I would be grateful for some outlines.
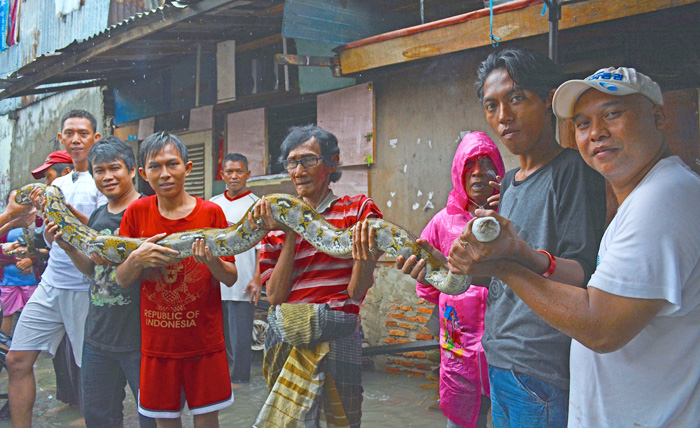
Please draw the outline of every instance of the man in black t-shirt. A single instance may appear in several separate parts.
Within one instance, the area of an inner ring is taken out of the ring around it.
[[[91,280],[90,291],[90,302],[85,329],[85,341],[83,349],[81,379],[86,427],[123,426],[122,402],[125,396],[125,387],[127,382],[136,398],[138,395],[140,360],[140,300],[139,287],[120,287],[114,279],[114,268],[96,255],[92,260],[61,239],[55,241],[64,249],[79,270]],[[134,189],[133,180],[136,170],[135,156],[130,146],[118,138],[110,136],[95,143],[88,154],[89,170],[99,191],[107,197],[108,203],[97,208],[90,217],[87,225],[101,234],[117,234],[123,213],[129,204],[142,196]],[[157,426],[153,419],[139,415],[141,428]],[[55,238],[62,237],[56,225],[48,223],[48,232],[55,234]]]

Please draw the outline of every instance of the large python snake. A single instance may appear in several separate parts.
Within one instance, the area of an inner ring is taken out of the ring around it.
[[[42,188],[46,201],[43,212],[46,219],[58,225],[63,234],[63,239],[88,256],[95,252],[113,263],[122,263],[145,239],[124,237],[100,234],[80,222],[67,207],[61,190],[57,187],[34,183],[22,187],[16,197],[17,204],[32,204],[29,194],[36,187]],[[320,251],[333,256],[343,258],[351,257],[353,240],[352,229],[338,229],[329,223],[309,205],[297,197],[285,194],[270,194],[263,197],[270,202],[272,214],[275,220],[290,227]],[[471,282],[469,276],[453,274],[436,258],[417,243],[415,237],[405,229],[382,219],[371,218],[366,220],[375,231],[376,246],[380,250],[394,257],[415,255],[426,262],[426,281],[445,294],[457,295],[467,290]],[[251,248],[267,234],[266,230],[253,230],[246,216],[236,224],[224,229],[198,229],[172,234],[158,241],[157,244],[180,251],[177,258],[192,257],[192,245],[196,238],[202,238],[214,256],[229,256],[241,253]]]

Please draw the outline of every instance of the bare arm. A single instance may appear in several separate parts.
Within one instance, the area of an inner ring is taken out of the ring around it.
[[[466,242],[468,245],[453,245],[450,255],[450,264],[456,273],[476,275],[469,270],[470,264],[488,260],[505,259],[518,263],[536,274],[542,274],[546,272],[551,264],[548,256],[531,247],[519,237],[511,221],[495,212],[488,210],[477,210],[478,217],[489,216],[496,218],[500,225],[501,231],[497,239],[487,243],[478,242],[471,231],[474,218],[466,226],[457,242]],[[582,266],[576,261],[556,257],[556,269],[550,277],[551,280],[560,282],[579,287],[584,285],[585,276]],[[488,271],[485,276],[493,276]]]
[[[67,207],[76,218],[82,223],[86,225],[89,219],[89,216],[87,216],[82,213],[76,209],[71,205],[67,203]]]
[[[496,271],[496,276],[505,282],[529,307],[549,324],[596,352],[601,353],[613,352],[623,347],[643,330],[663,307],[666,301],[661,299],[643,299],[631,298],[614,295],[593,287],[585,289],[570,286],[544,278],[513,262],[503,260],[492,262],[493,266],[487,269]]]
[[[509,259],[518,263],[533,272],[540,275],[546,272],[550,265],[550,260],[547,255],[532,248],[524,241],[519,239],[509,258]],[[550,277],[552,281],[557,281],[576,286],[584,286],[585,274],[581,265],[577,261],[556,257],[556,268]]]
[[[210,250],[205,244],[203,239],[196,239],[192,246],[193,256],[196,262],[201,263],[205,263],[212,274],[219,282],[221,282],[230,287],[237,281],[238,273],[235,263],[222,260],[220,257],[216,257],[212,255]]]
[[[261,296],[261,277],[259,263],[260,251],[256,250],[256,255],[254,276],[252,280],[248,283],[243,294],[250,293],[250,303],[256,306]]]
[[[22,227],[26,227],[34,221],[36,210],[33,205],[20,205],[15,200],[16,191],[13,191],[9,196],[8,204],[4,212],[0,213],[0,237],[13,228]]]
[[[285,234],[285,240],[281,251],[280,256],[266,285],[267,297],[270,304],[274,305],[278,305],[286,302],[291,290],[295,246],[296,244],[296,232]]]
[[[286,302],[291,289],[293,270],[294,256],[297,234],[291,229],[275,221],[272,216],[268,200],[260,199],[256,204],[253,212],[249,214],[249,221],[253,227],[258,227],[268,230],[281,230],[286,233],[279,258],[266,285],[267,296],[268,300],[271,305],[278,305]],[[257,226],[254,219],[262,219],[262,225]]]
[[[45,229],[45,233],[47,236],[51,236],[52,241],[65,251],[77,269],[84,275],[89,278],[93,276],[94,270],[94,264],[91,259],[71,245],[66,242],[62,239],[62,233],[54,222],[48,222]]]
[[[164,267],[179,261],[168,255],[177,255],[178,251],[158,245],[155,243],[168,234],[162,233],[149,238],[130,254],[124,262],[118,266],[115,272],[116,282],[123,287],[127,287],[138,280],[145,269],[152,268]]]
[[[353,247],[352,251],[353,259],[353,264],[351,276],[347,291],[351,299],[358,300],[362,298],[373,284],[373,275],[376,264],[383,252],[377,250],[376,246],[374,229],[370,227],[366,221],[362,221],[355,224],[353,228]]]

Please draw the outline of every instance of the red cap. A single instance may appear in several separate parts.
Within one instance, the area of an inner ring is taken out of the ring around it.
[[[45,170],[55,164],[60,163],[66,163],[73,164],[73,161],[68,152],[64,150],[61,150],[50,153],[47,157],[43,165],[32,171],[31,172],[34,178],[39,179],[43,178]]]

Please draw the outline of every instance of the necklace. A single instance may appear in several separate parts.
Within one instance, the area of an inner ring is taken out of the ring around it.
[[[482,205],[477,203],[475,200],[468,196],[468,204],[471,203],[477,206],[479,210],[480,209],[488,209],[484,207],[487,205],[488,205],[488,201]]]

